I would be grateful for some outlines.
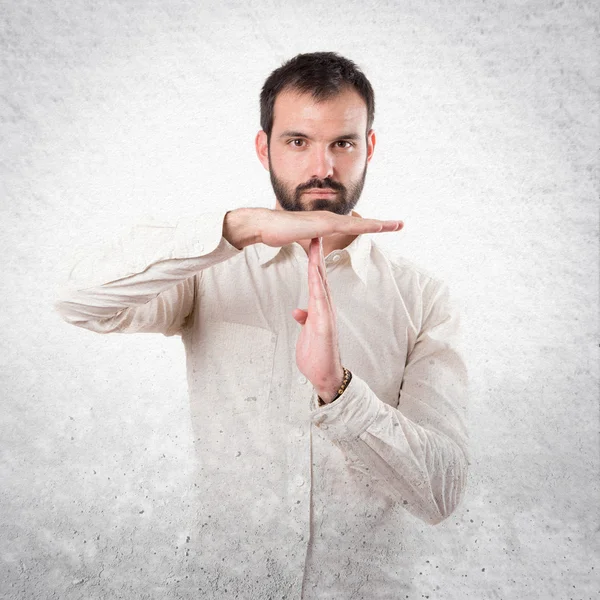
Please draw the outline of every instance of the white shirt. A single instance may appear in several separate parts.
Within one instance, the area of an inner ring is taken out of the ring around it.
[[[153,332],[181,336],[186,350],[189,392],[200,495],[197,526],[203,552],[197,571],[198,598],[373,599],[396,598],[411,588],[406,569],[411,553],[405,534],[414,518],[435,525],[453,513],[464,493],[468,468],[467,434],[464,422],[467,397],[467,372],[458,347],[459,319],[445,284],[404,259],[388,258],[375,242],[374,235],[360,235],[345,249],[333,251],[324,259],[336,314],[342,363],[354,377],[340,399],[320,407],[315,390],[297,368],[294,349],[301,326],[292,318],[292,309],[308,307],[307,254],[297,242],[277,249],[258,243],[238,251],[221,235],[225,211],[181,219],[175,226],[138,226],[111,248],[78,263],[57,308],[67,322],[98,332]]]

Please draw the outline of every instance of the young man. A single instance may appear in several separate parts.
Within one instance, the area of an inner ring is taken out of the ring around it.
[[[366,233],[400,230],[402,222],[364,219],[354,211],[375,146],[373,90],[355,64],[333,53],[301,54],[270,74],[261,93],[261,130],[255,139],[259,159],[270,175],[276,197],[276,209],[248,208],[202,215],[170,227],[139,228],[104,260],[95,258],[92,265],[111,265],[102,276],[85,264],[75,269],[73,283],[57,307],[66,321],[97,332],[156,332],[181,335],[187,354],[189,390],[201,492],[198,529],[203,553],[197,569],[198,589],[209,598],[395,598],[410,587],[405,531],[415,517],[434,525],[450,515],[461,500],[468,476],[467,437],[463,420],[467,381],[464,363],[457,349],[458,318],[444,284],[406,261],[389,259]]]

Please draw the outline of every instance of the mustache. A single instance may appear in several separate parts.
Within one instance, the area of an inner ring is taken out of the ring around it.
[[[297,188],[297,192],[301,192],[308,189],[315,188],[322,189],[329,188],[335,191],[345,191],[345,187],[340,183],[334,181],[329,178],[322,179],[314,178],[307,182],[298,186]]]

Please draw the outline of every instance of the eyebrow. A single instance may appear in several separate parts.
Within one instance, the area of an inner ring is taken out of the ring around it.
[[[286,130],[280,134],[280,138],[290,137],[295,138],[302,138],[311,139],[309,136],[301,132]],[[358,133],[347,133],[349,134],[342,135],[337,137],[336,140],[349,140],[356,141],[362,138]]]

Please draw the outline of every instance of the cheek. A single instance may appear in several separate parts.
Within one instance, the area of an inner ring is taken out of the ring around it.
[[[278,176],[285,180],[292,181],[302,177],[302,175],[306,167],[306,160],[301,154],[287,153],[283,153],[278,156],[272,156],[271,159],[273,167]]]
[[[361,176],[364,169],[365,163],[365,156],[360,156],[356,155],[346,157],[339,163],[344,172],[348,178],[354,180]]]

